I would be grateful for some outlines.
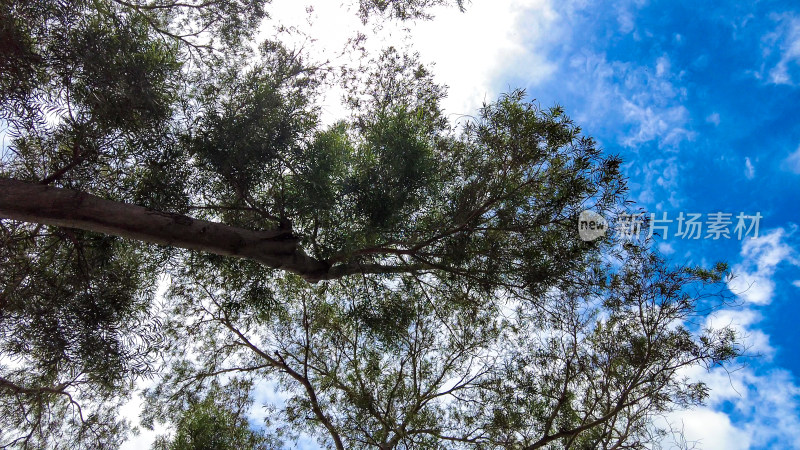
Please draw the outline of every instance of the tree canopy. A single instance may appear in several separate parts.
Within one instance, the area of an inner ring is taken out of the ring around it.
[[[663,412],[703,402],[708,389],[683,377],[685,367],[728,363],[741,352],[731,329],[702,330],[694,320],[724,299],[724,264],[710,269],[671,266],[641,243],[577,238],[577,216],[585,209],[610,214],[628,207],[619,157],[605,154],[559,107],[542,108],[519,89],[500,96],[459,127],[448,121],[440,105],[447,92],[417,55],[390,47],[375,55],[364,71],[342,70],[273,39],[256,42],[257,27],[270,16],[264,0],[0,0],[0,117],[9,139],[0,161],[0,448],[104,448],[118,446],[131,430],[119,411],[137,382],[155,377],[142,414],[143,425],[168,424],[173,432],[157,440],[155,448],[277,448],[309,435],[325,448],[657,448],[669,431],[656,420]],[[442,0],[360,0],[354,11],[364,21],[430,19],[430,6],[464,4]],[[322,122],[315,99],[334,82],[346,88],[347,115],[331,125]],[[282,400],[270,405],[254,405],[254,388],[277,388]],[[266,421],[254,425],[247,417],[252,406],[264,407]],[[168,288],[162,299],[156,295],[160,278]]]

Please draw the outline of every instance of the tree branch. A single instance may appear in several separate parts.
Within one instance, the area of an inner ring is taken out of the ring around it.
[[[290,230],[280,229],[264,231],[251,230],[193,218],[183,215],[152,210],[141,206],[104,199],[84,192],[48,186],[31,182],[0,178],[0,218],[78,229],[132,239],[154,244],[209,252],[214,254],[252,260],[271,268],[284,270],[301,276],[309,282],[336,279],[355,274],[377,274],[406,273],[432,268],[425,264],[384,265],[349,262],[332,266],[326,261],[320,261],[309,256],[298,246],[298,240]]]

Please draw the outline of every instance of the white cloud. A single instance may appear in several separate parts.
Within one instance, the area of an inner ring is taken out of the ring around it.
[[[492,101],[500,93],[508,90],[509,86],[495,83],[501,79],[520,78],[533,84],[546,80],[553,76],[557,66],[546,59],[543,52],[537,51],[541,46],[558,38],[559,32],[555,27],[559,18],[547,0],[513,0],[492,2],[471,2],[463,14],[451,8],[438,13],[434,21],[420,23],[412,32],[414,45],[426,59],[437,62],[435,71],[441,82],[449,86],[449,97],[448,111],[461,114],[470,114],[486,100]]]
[[[758,327],[762,317],[758,311],[747,308],[739,310],[728,309],[718,311],[705,319],[704,328],[718,329],[729,326],[736,331],[748,355],[757,357],[748,359],[748,365],[737,367],[717,367],[709,371],[699,367],[686,368],[681,374],[691,380],[704,382],[710,388],[706,405],[683,411],[677,411],[667,417],[673,428],[683,429],[687,443],[698,443],[704,449],[795,448],[800,448],[800,387],[789,371],[769,365],[775,353],[768,335]],[[754,239],[747,238],[742,243],[741,262],[733,267],[733,273],[738,276],[729,282],[730,289],[749,305],[763,305],[771,302],[775,291],[774,274],[781,264],[799,265],[795,252],[786,241],[790,234],[779,228]]]
[[[773,19],[777,21],[777,29],[764,37],[765,56],[770,56],[774,48],[778,50],[778,61],[769,71],[768,76],[769,82],[776,84],[784,84],[793,85],[797,83],[798,71],[800,68],[800,18],[794,16],[789,14],[773,15]]]
[[[750,448],[750,436],[743,430],[736,428],[731,422],[730,418],[725,414],[706,407],[698,407],[693,409],[670,414],[668,418],[675,428],[682,430],[686,441],[691,444],[690,448],[696,444],[704,450],[746,450]]]
[[[777,267],[781,262],[786,261],[794,265],[798,265],[791,247],[784,242],[785,230],[778,228],[767,234],[754,239],[746,238],[743,242],[741,253],[743,261],[732,268],[734,278],[728,282],[728,287],[740,298],[750,303],[761,305],[767,304],[771,302],[775,287],[773,276]]]
[[[719,113],[715,112],[706,117],[706,122],[711,123],[717,126],[720,124],[720,117]]]
[[[626,99],[623,103],[624,117],[627,123],[638,124],[638,129],[623,139],[622,144],[629,147],[634,147],[654,140],[658,140],[660,148],[675,148],[681,141],[693,139],[694,134],[682,126],[688,122],[688,109],[681,105],[663,108],[655,107],[651,105],[640,105]]]
[[[632,183],[630,188],[639,190],[637,201],[643,204],[653,203],[656,197],[655,190],[658,186],[665,191],[672,193],[668,200],[672,207],[678,207],[681,201],[673,194],[677,191],[678,181],[678,176],[680,167],[677,158],[673,157],[665,159],[661,158],[648,161],[647,163],[634,166],[629,169],[634,176],[642,177],[641,183]]]
[[[660,244],[659,242],[658,248],[661,253],[665,255],[670,255],[674,253],[675,253],[675,251],[671,244],[665,242],[661,242]]]
[[[0,163],[3,163],[11,159],[13,155],[8,149],[11,139],[8,135],[8,129],[4,120],[0,120]]]
[[[710,389],[706,405],[683,411],[677,411],[667,417],[673,428],[683,429],[687,443],[697,443],[704,449],[795,448],[800,448],[800,387],[789,371],[769,365],[775,352],[768,335],[758,328],[762,314],[752,309],[735,310],[720,310],[706,319],[704,327],[717,329],[728,326],[736,330],[748,355],[758,355],[762,357],[748,359],[748,366],[717,368],[707,371],[701,367],[693,367],[681,372],[691,380],[704,382]],[[742,243],[741,253],[742,261],[732,268],[736,277],[729,282],[730,289],[749,305],[763,305],[771,302],[775,291],[775,271],[782,264],[799,265],[794,249],[786,243],[790,234],[779,228],[754,239],[747,238]]]
[[[267,410],[263,406],[273,406],[278,408],[282,408],[289,397],[288,393],[281,390],[277,382],[269,379],[264,379],[256,382],[252,390],[253,406],[248,415],[250,421],[263,425],[264,421],[267,417]]]
[[[613,3],[616,14],[618,28],[621,33],[626,34],[633,32],[636,36],[636,15],[639,9],[644,6],[647,2],[646,0],[635,0],[631,1],[621,1]],[[586,3],[580,6],[586,7]]]
[[[656,74],[658,77],[662,77],[666,75],[670,72],[670,68],[671,66],[669,58],[662,56],[657,59],[656,66]]]
[[[576,122],[588,127],[612,127],[620,129],[618,143],[633,148],[655,141],[660,149],[674,150],[685,141],[694,139],[696,133],[689,128],[690,118],[689,110],[680,103],[686,99],[687,90],[679,85],[684,72],[676,68],[667,54],[661,54],[648,64],[622,60],[609,60],[605,54],[587,49],[584,42],[587,26],[594,26],[585,19],[597,7],[595,3],[579,0],[557,3],[532,0],[524,3],[522,21],[512,27],[521,38],[513,45],[489,45],[488,55],[505,52],[515,57],[502,59],[494,56],[482,62],[488,66],[494,61],[512,61],[490,74],[534,88],[556,92],[561,99],[580,98],[580,108],[568,111]],[[635,23],[637,12],[648,2],[640,0],[618,2],[614,7],[621,31],[636,34]],[[516,15],[505,10],[506,2],[486,2],[490,9],[501,9],[504,14]],[[502,30],[497,33],[503,43],[508,32]],[[443,57],[451,54],[453,49],[448,46],[443,49]],[[438,27],[439,18],[425,26]],[[485,29],[481,13],[481,25],[475,29]],[[479,6],[479,2],[473,2],[469,8]],[[509,22],[497,20],[498,25]],[[467,38],[456,33],[461,40]],[[451,35],[448,31],[439,34]]]
[[[753,179],[755,175],[755,168],[751,161],[749,157],[745,157],[745,175],[747,179]]]
[[[390,22],[362,24],[353,8],[344,7],[338,2],[276,0],[268,7],[275,20],[263,28],[263,35],[272,35],[276,26],[294,27],[301,32],[296,35],[296,44],[318,61],[332,60],[334,64],[353,64],[358,55],[342,54],[348,40],[360,31],[367,36],[365,49],[374,55],[379,49],[391,46],[411,49],[420,53],[422,62],[435,64],[434,75],[438,83],[448,85],[448,97],[443,103],[446,112],[457,115],[474,114],[484,101],[492,101],[502,92],[508,91],[508,86],[496,84],[501,72],[505,78],[517,76],[530,81],[542,80],[551,77],[556,67],[543,57],[543,52],[524,46],[523,42],[543,42],[557,39],[558,34],[553,27],[558,18],[547,0],[515,0],[469,3],[464,13],[453,7],[433,8],[434,20],[409,23]],[[342,91],[334,90],[323,99],[323,118],[327,123],[341,118],[345,111],[339,103]],[[313,5],[310,16],[306,9]]]
[[[681,73],[674,73],[671,62],[665,54],[660,57],[649,66],[642,66],[629,62],[608,60],[605,54],[582,52],[573,54],[560,71],[560,83],[583,102],[581,109],[575,116],[576,121],[601,127],[610,126],[622,128],[618,143],[632,148],[655,141],[661,149],[675,149],[684,141],[694,139],[695,133],[688,128],[690,117],[689,110],[680,103],[686,98],[686,91],[672,83],[680,78]]]
[[[635,20],[632,14],[627,10],[620,10],[617,19],[619,26],[619,30],[624,34],[629,33],[635,29]]]
[[[793,283],[793,285],[799,288],[800,288],[800,280],[795,280]]]
[[[138,384],[138,389],[133,394],[130,400],[121,407],[119,412],[121,416],[127,419],[136,430],[136,434],[129,436],[127,440],[120,445],[120,450],[138,450],[150,448],[156,437],[164,434],[169,431],[169,427],[165,424],[161,424],[155,423],[153,431],[140,427],[139,415],[142,411],[143,401],[141,394],[141,388],[149,387],[140,381]],[[150,385],[153,383],[146,383]]]
[[[775,369],[759,374],[749,367],[743,367],[731,372],[719,367],[708,372],[698,366],[681,373],[693,381],[703,381],[710,389],[706,405],[672,413],[666,418],[674,428],[683,429],[686,441],[692,443],[700,443],[699,447],[705,449],[794,448],[800,448],[800,389],[790,372],[780,369]]]
[[[712,329],[718,329],[726,327],[730,327],[736,331],[739,338],[749,354],[762,356],[771,359],[776,350],[770,345],[768,336],[763,331],[753,328],[761,319],[761,315],[757,312],[749,309],[739,310],[728,309],[719,311],[707,318],[705,326]]]
[[[800,174],[800,145],[798,148],[784,160],[784,166],[793,173]]]

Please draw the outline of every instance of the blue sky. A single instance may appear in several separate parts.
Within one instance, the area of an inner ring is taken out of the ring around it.
[[[608,152],[623,156],[632,196],[645,209],[675,219],[679,213],[745,213],[762,215],[758,239],[685,240],[671,236],[656,243],[674,264],[710,264],[721,259],[729,263],[738,277],[729,284],[741,304],[719,312],[706,323],[711,326],[733,325],[745,335],[752,352],[762,354],[729,374],[723,370],[686,372],[688,376],[706,381],[713,390],[707,406],[665,417],[705,449],[800,448],[800,278],[800,4],[791,1],[721,2],[634,1],[604,2],[541,0],[473,0],[464,14],[452,9],[437,10],[434,21],[410,24],[408,30],[386,25],[369,44],[374,50],[388,44],[413,46],[427,63],[433,63],[439,81],[450,87],[445,107],[455,121],[462,114],[474,114],[480,104],[514,88],[523,88],[543,106],[563,105],[570,116]],[[331,59],[360,25],[354,13],[336,2],[275,0],[271,7],[274,24],[295,25],[317,40],[299,36],[298,43],[317,59]],[[328,120],[339,119],[344,112],[335,89],[321,104]],[[267,385],[256,397],[267,399],[275,395]],[[137,448],[150,437],[143,436],[129,447]],[[307,5],[314,5],[309,27]],[[373,37],[375,29],[368,26],[364,31]],[[315,448],[309,441],[299,447]]]
[[[608,151],[623,156],[633,198],[650,212],[666,212],[672,220],[681,212],[706,214],[717,212],[761,214],[759,239],[686,240],[672,236],[657,241],[673,263],[708,264],[721,259],[730,263],[737,278],[728,284],[742,305],[722,311],[709,321],[718,325],[733,324],[744,333],[753,353],[761,353],[731,375],[719,371],[693,374],[708,381],[713,390],[708,407],[674,415],[671,419],[682,420],[690,438],[701,440],[704,448],[800,448],[798,380],[800,376],[800,239],[800,4],[793,2],[745,2],[724,4],[716,2],[635,1],[631,2],[581,4],[577,1],[549,5],[556,17],[545,24],[549,37],[541,40],[541,4],[533,7],[518,19],[521,43],[552,68],[546,76],[529,77],[518,67],[493,79],[498,86],[523,87],[544,106],[559,103]]]
[[[501,82],[510,86],[523,86],[543,105],[562,104],[590,136],[597,138],[606,151],[620,154],[625,160],[633,198],[650,211],[666,211],[672,219],[680,212],[710,213],[717,212],[761,214],[761,237],[782,228],[780,243],[792,249],[771,274],[775,289],[768,304],[751,306],[765,316],[759,327],[768,330],[777,355],[774,361],[800,375],[800,346],[795,345],[800,329],[791,325],[800,315],[800,288],[791,284],[800,278],[800,269],[792,261],[800,244],[796,231],[800,217],[800,5],[789,2],[762,2],[711,7],[665,2],[631,2],[624,6],[561,7],[564,22],[557,25],[558,38],[542,50],[556,67],[552,75],[535,81],[516,75]],[[661,241],[673,248],[670,257],[677,262],[710,262],[721,259],[736,264],[747,258],[740,255],[745,239],[687,241],[672,236]]]

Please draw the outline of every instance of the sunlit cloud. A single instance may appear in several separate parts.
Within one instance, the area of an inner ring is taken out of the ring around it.
[[[775,282],[773,278],[778,265],[784,262],[794,265],[799,265],[794,251],[784,240],[786,233],[781,227],[755,239],[746,239],[742,246],[741,255],[744,261],[732,267],[732,271],[735,276],[728,283],[729,288],[740,298],[746,302],[758,305],[768,304],[772,301],[775,290]]]
[[[667,418],[674,429],[682,429],[687,442],[694,444],[705,450],[717,450],[764,448],[800,448],[800,436],[796,431],[800,425],[800,389],[791,375],[785,370],[773,370],[761,375],[755,373],[753,369],[745,367],[730,372],[720,368],[707,372],[700,368],[684,373],[694,380],[703,381],[711,389],[707,405],[672,413]],[[724,407],[732,412],[727,414],[719,410]]]

